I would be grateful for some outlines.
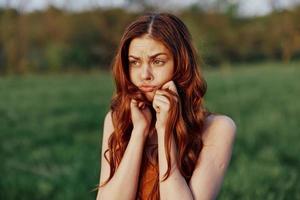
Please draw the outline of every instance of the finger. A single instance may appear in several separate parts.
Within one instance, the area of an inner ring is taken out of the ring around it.
[[[175,84],[174,81],[170,80],[172,81],[169,81],[162,86],[162,89],[167,89],[171,90],[176,93],[177,93],[177,89]]]
[[[173,99],[176,101],[174,102],[178,102],[179,97],[177,93],[173,93],[175,92],[168,90],[170,91],[161,90],[157,90],[156,94],[155,92],[155,97],[156,95],[159,96],[164,96],[168,98],[168,100]]]
[[[142,110],[146,108],[147,106],[148,105],[144,102],[142,102],[141,107]]]
[[[143,104],[143,102],[139,102],[138,105],[139,108],[141,108]]]
[[[160,110],[159,103],[156,96],[155,95],[152,103],[152,106],[156,112],[159,112]]]
[[[179,94],[174,92],[174,91],[167,89],[163,89],[165,90],[157,90],[155,94],[161,94],[165,95],[169,97],[171,97],[171,95],[177,97],[178,95]]]
[[[160,111],[160,106],[156,105],[153,106],[153,107],[155,111],[159,113]]]
[[[137,105],[139,105],[137,100],[133,99],[131,101],[131,107],[134,108],[139,108],[139,106]]]
[[[169,98],[163,95],[159,94],[158,94],[154,96],[154,99],[161,101],[168,104],[170,103]]]
[[[155,110],[155,111],[159,113],[161,110],[161,109],[165,108],[169,108],[170,106],[170,105],[169,101],[165,102],[167,101],[163,101],[166,99],[161,100],[163,99],[161,99],[158,97],[157,97],[153,100],[153,104],[152,106]]]
[[[141,108],[141,109],[145,109],[146,105],[144,103]]]
[[[134,105],[138,104],[136,103],[138,102],[134,99],[131,99],[131,103]]]

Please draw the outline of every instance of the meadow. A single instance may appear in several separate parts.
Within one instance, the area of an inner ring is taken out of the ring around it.
[[[79,73],[32,75],[0,77],[0,199],[6,200],[21,199],[25,200],[48,199],[62,200],[71,199],[95,199],[97,193],[92,191],[98,182],[99,178],[100,154],[103,123],[104,117],[109,108],[109,103],[114,89],[112,77],[109,72],[96,71],[89,73]],[[237,126],[237,134],[231,162],[218,198],[222,200],[241,199],[262,199],[267,200],[300,199],[300,125],[300,62],[290,63],[291,64],[271,63],[241,65],[233,67],[225,67],[219,70],[204,70],[204,74],[208,84],[208,89],[205,102],[210,111],[228,115],[234,120]]]

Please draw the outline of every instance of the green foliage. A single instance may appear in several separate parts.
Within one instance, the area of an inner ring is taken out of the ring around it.
[[[104,9],[97,9],[79,12],[70,12],[53,7],[49,7],[45,10],[28,13],[21,13],[13,9],[0,9],[0,74],[17,73],[21,74],[30,71],[61,70],[79,68],[83,70],[95,68],[109,69],[123,32],[128,24],[143,12],[130,12],[120,8]],[[195,46],[200,55],[209,66],[221,66],[227,63],[247,62],[251,61],[256,62],[263,60],[280,60],[286,63],[300,58],[300,27],[298,21],[300,14],[300,7],[296,7],[292,10],[284,11],[277,11],[263,17],[249,18],[238,18],[237,13],[237,4],[230,1],[216,1],[216,9],[220,12],[206,10],[195,4],[176,13],[187,25],[193,37]],[[146,11],[154,11],[157,9],[144,5]]]
[[[64,68],[64,64],[67,62],[65,61],[66,55],[66,47],[61,44],[50,43],[46,48],[45,51],[45,58],[48,62],[47,67],[52,71],[59,71],[59,69]],[[80,54],[78,57],[80,58]]]
[[[31,75],[19,77],[15,76],[10,76],[0,79],[0,158],[1,162],[0,199],[10,200],[15,199],[57,199],[95,199],[96,193],[91,191],[99,181],[99,164],[103,123],[104,117],[109,108],[109,104],[113,91],[112,77],[106,72],[99,72],[95,74]],[[241,65],[234,69],[226,67],[220,71],[206,70],[204,74],[208,83],[208,92],[206,96],[206,106],[212,111],[230,116],[235,122],[237,126],[237,134],[231,163],[223,184],[219,199],[300,199],[299,185],[300,179],[299,169],[300,163],[299,128],[300,104],[298,100],[300,88],[299,69],[299,63],[292,63],[287,66],[276,63],[266,63],[258,66]]]

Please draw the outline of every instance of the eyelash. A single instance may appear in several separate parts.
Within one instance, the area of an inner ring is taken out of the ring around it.
[[[159,60],[154,60],[152,63],[155,65],[164,65],[165,63],[165,61]],[[129,61],[129,65],[132,66],[132,65],[134,66],[138,65],[136,64],[140,62],[138,61]]]
[[[138,63],[140,62],[136,61],[129,61],[129,66],[131,67],[135,67],[139,66]]]
[[[161,60],[154,60],[153,63],[157,65],[161,65],[165,64],[165,62]]]

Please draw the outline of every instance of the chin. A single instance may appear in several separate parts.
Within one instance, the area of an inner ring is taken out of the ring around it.
[[[154,92],[148,92],[146,93],[145,94],[145,95],[148,101],[153,102],[154,96]]]

